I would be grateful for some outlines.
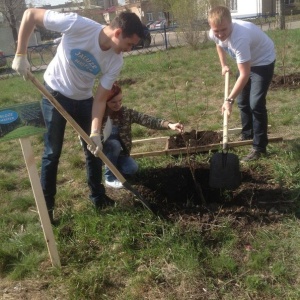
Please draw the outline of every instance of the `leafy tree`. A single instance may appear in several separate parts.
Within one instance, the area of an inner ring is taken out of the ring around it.
[[[213,6],[220,5],[225,5],[229,0],[152,0],[156,7],[163,11],[167,22],[169,22],[169,16],[172,15],[174,20],[178,22],[180,27],[183,31],[183,33],[187,43],[193,47],[197,48],[198,45],[204,40],[206,40],[206,35],[205,31],[208,29],[207,18],[207,13],[209,9]]]

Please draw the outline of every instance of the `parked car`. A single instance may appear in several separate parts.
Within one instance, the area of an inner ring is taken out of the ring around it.
[[[144,30],[144,37],[145,35],[144,39],[140,39],[139,43],[132,49],[134,49],[138,47],[147,48],[150,46],[152,40],[150,32],[146,25],[143,24]]]
[[[147,28],[150,29],[150,26],[155,22],[153,21],[149,21],[146,25]]]
[[[167,24],[166,20],[162,20],[158,21],[155,25],[155,29],[163,29]]]
[[[7,65],[7,60],[3,51],[0,50],[0,67],[3,67]]]
[[[155,21],[148,27],[151,29],[155,29],[156,28],[156,24],[160,23],[160,21]]]

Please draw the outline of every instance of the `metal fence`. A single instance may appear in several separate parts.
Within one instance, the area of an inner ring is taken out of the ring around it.
[[[180,28],[165,28],[161,29],[149,30],[151,35],[151,41],[150,46],[146,48],[140,47],[135,47],[132,51],[124,53],[124,57],[134,55],[154,52],[159,51],[163,51],[169,48],[181,46],[186,45],[187,43],[184,31],[180,30]],[[48,43],[42,44],[36,46],[32,46],[28,47],[27,53],[29,62],[31,66],[31,71],[33,72],[46,69],[48,65],[54,56],[56,52],[57,44],[52,42]],[[0,79],[5,79],[11,76],[15,76],[15,71],[11,67],[14,55],[8,55],[1,59],[5,60],[6,64],[0,68]],[[203,40],[206,34],[207,33],[202,32]]]

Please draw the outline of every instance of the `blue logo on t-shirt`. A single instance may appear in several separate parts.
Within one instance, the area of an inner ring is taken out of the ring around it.
[[[78,49],[74,49],[72,50],[71,51],[71,59],[75,65],[78,69],[94,74],[92,75],[97,75],[100,71],[100,67],[93,55],[86,51]]]

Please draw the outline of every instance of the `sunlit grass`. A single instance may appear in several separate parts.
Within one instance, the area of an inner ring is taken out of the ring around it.
[[[174,222],[158,218],[141,208],[119,206],[100,213],[96,212],[88,198],[89,193],[86,182],[84,155],[77,136],[73,129],[67,127],[63,152],[60,160],[55,214],[61,222],[53,228],[62,264],[62,269],[52,269],[19,141],[15,140],[1,143],[0,168],[0,278],[17,280],[42,277],[50,282],[54,289],[63,283],[69,299],[102,299],[131,300],[150,299],[251,299],[298,299],[300,295],[299,282],[299,222],[290,212],[279,223],[261,224],[259,219],[255,224],[246,224],[242,233],[230,217],[224,219],[212,214],[213,221],[201,219],[201,215],[190,224],[185,224],[178,213]],[[123,81],[124,105],[145,113],[172,121],[182,121],[187,130],[222,130],[222,116],[220,110],[224,94],[224,83],[214,45],[208,43],[198,50],[183,48],[144,55],[127,57],[119,79]],[[242,167],[258,173],[268,170],[271,175],[268,182],[282,188],[287,201],[295,201],[296,211],[300,211],[299,201],[300,189],[299,144],[298,135],[300,119],[298,102],[300,91],[295,90],[269,90],[267,103],[272,134],[290,139],[284,143],[268,145],[269,156],[256,163]],[[0,80],[0,107],[41,99],[41,95],[31,83],[16,76],[5,80]],[[168,165],[181,166],[184,157],[159,156],[138,159],[139,169],[137,177],[147,177],[147,173],[154,168],[164,168]],[[285,39],[288,50],[287,67],[293,61],[293,71],[298,69],[299,30],[289,32]],[[135,139],[169,135],[170,131],[155,131],[135,125],[131,128]],[[34,152],[35,162],[39,170],[43,146],[42,135],[30,137]],[[236,105],[229,121],[231,128],[240,127],[239,111]],[[197,154],[193,159],[197,162],[208,164],[212,153]],[[282,46],[282,31],[273,31],[269,34],[275,39],[278,51]],[[282,59],[279,58],[275,73],[282,74]],[[235,150],[238,155],[244,155],[249,147],[242,147]],[[35,73],[36,77],[42,81],[42,73]],[[152,146],[164,149],[165,143]],[[236,222],[244,222],[242,213]],[[232,62],[233,75],[237,69]],[[255,185],[249,195],[254,195]],[[235,82],[232,74],[230,84]],[[182,199],[184,204],[190,199]]]

